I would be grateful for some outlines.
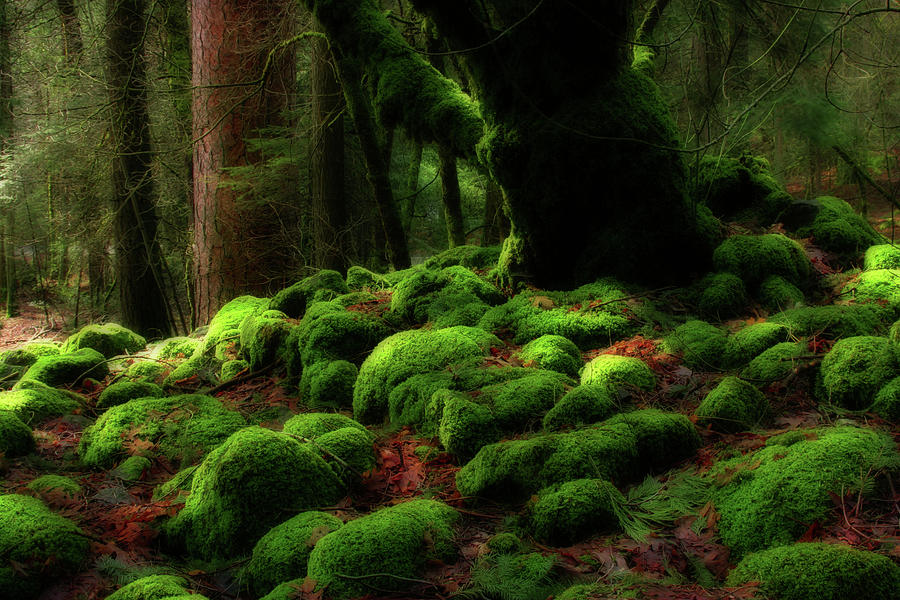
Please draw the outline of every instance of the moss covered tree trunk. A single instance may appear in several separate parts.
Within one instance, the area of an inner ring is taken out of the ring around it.
[[[440,164],[440,174],[442,186],[442,199],[447,229],[449,247],[456,247],[465,244],[465,234],[457,167],[455,154],[450,150],[442,146],[438,148]]]

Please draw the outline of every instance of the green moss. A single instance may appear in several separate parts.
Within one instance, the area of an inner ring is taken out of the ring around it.
[[[280,583],[306,576],[307,564],[312,549],[323,536],[341,528],[343,524],[341,520],[327,513],[308,511],[299,514],[273,528],[260,539],[253,549],[250,560],[243,572],[245,586],[254,597],[259,597],[274,589]]]
[[[757,285],[771,275],[779,275],[795,285],[803,285],[811,273],[810,262],[803,249],[798,243],[783,235],[778,234],[738,235],[728,238],[714,251],[713,260],[717,270],[733,273],[749,285]]]
[[[785,325],[768,322],[759,322],[743,328],[731,336],[728,341],[729,364],[740,365],[745,364],[772,346],[788,341],[791,332]]]
[[[713,370],[721,368],[727,357],[728,344],[726,332],[704,321],[694,320],[685,323],[679,326],[669,335],[664,339],[663,347],[667,352],[681,354],[685,365],[698,370]]]
[[[538,371],[498,385],[492,390],[484,390],[491,401],[493,414],[499,426],[509,431],[520,431],[543,418],[544,414],[565,394],[566,386],[574,383],[569,378],[552,371]]]
[[[302,373],[299,389],[301,398],[308,407],[316,409],[330,408],[335,409],[352,407],[354,385],[358,374],[357,366],[347,361],[338,360],[336,361],[323,361],[315,363],[305,368]]]
[[[73,352],[83,348],[91,348],[101,353],[106,359],[117,355],[134,353],[146,347],[146,339],[132,331],[115,323],[87,325],[69,337],[64,344],[62,352],[67,353]]]
[[[536,539],[542,542],[560,546],[569,545],[588,538],[598,533],[617,530],[619,526],[615,506],[625,505],[625,499],[616,487],[609,482],[602,479],[578,479],[549,487],[540,491],[529,511],[530,527]]]
[[[848,203],[836,197],[819,197],[814,202],[817,209],[812,223],[797,230],[798,237],[812,237],[816,245],[831,252],[847,255],[858,255],[870,246],[884,243],[884,238],[875,232],[865,218],[856,213]]]
[[[124,460],[110,472],[111,475],[127,482],[139,481],[143,475],[151,466],[151,461],[143,456],[130,456]]]
[[[479,329],[464,327],[454,327],[435,331],[411,330],[398,333],[382,341],[362,363],[354,391],[353,405],[355,418],[363,423],[379,422],[386,416],[389,396],[393,388],[414,375],[442,369],[452,364],[473,360],[485,355],[491,346],[501,344],[495,337]]]
[[[770,597],[786,600],[842,600],[850,598],[878,598],[886,600],[900,599],[900,568],[885,556],[839,544],[817,543],[799,543],[794,545],[771,549],[749,555],[743,559],[729,575],[726,585],[736,587],[752,582],[759,582],[760,591]]]
[[[329,361],[342,360],[351,362],[359,366],[376,345],[390,334],[390,330],[384,320],[364,313],[342,310],[338,312],[330,312],[313,319],[308,315],[301,324],[297,342],[301,355],[301,360],[304,368],[321,361]]]
[[[452,266],[460,266],[472,269],[486,269],[496,266],[500,253],[500,246],[491,246],[485,247],[470,245],[461,245],[449,249],[435,255],[426,260],[424,264],[427,269],[442,269]]]
[[[409,586],[409,578],[420,578],[427,562],[434,559],[450,562],[456,555],[451,526],[457,517],[455,510],[439,502],[428,500],[414,500],[383,509],[345,524],[342,528],[321,538],[313,549],[308,561],[308,576],[317,582],[320,589],[325,588],[329,596],[335,598],[347,598],[365,595],[374,588],[384,591],[402,590]]]
[[[38,357],[57,355],[61,353],[61,345],[57,342],[48,342],[34,342],[28,343],[22,346],[21,349]]]
[[[877,414],[886,420],[896,423],[900,422],[900,377],[896,377],[885,384],[878,392],[875,397],[874,401],[868,410]]]
[[[355,482],[361,474],[371,471],[375,466],[375,457],[373,447],[373,438],[370,432],[351,426],[325,433],[314,439],[313,446],[322,453],[323,457],[337,474],[341,476],[344,481]]]
[[[854,280],[847,283],[843,290],[843,294],[859,303],[865,304],[870,303],[885,307],[889,307],[895,317],[900,311],[900,270],[880,269],[861,272]]]
[[[204,596],[190,594],[186,580],[181,577],[172,575],[153,575],[141,578],[128,584],[109,596],[105,600],[181,600],[186,596],[198,600],[203,600]]]
[[[886,383],[900,373],[900,365],[897,347],[886,338],[869,336],[859,336],[838,340],[822,361],[817,388],[817,395],[823,400],[851,409],[863,409],[868,407],[877,391]]]
[[[715,273],[706,276],[698,283],[699,295],[697,302],[698,309],[702,315],[707,316],[721,320],[739,313],[746,309],[748,302],[747,293],[743,282],[738,276],[731,273]]]
[[[225,409],[219,401],[213,398],[197,394],[189,394],[163,398],[140,398],[111,408],[98,418],[95,424],[85,429],[79,445],[79,453],[84,463],[96,468],[108,468],[126,454],[126,443],[131,439],[152,442],[158,446],[159,452],[174,460],[188,463],[220,444],[233,433],[245,425],[244,419],[239,413]]]
[[[380,289],[388,287],[388,283],[383,276],[358,265],[348,267],[346,281],[347,287],[351,290]]]
[[[443,403],[438,431],[438,437],[441,443],[447,451],[462,459],[467,460],[476,454],[480,448],[499,439],[499,433],[494,415],[488,407],[471,401],[461,394],[449,394]]]
[[[599,432],[605,427],[615,427],[623,423],[635,437],[636,461],[636,473],[626,473],[625,480],[640,477],[647,473],[661,472],[676,462],[692,457],[701,444],[701,439],[693,423],[684,415],[652,409],[645,409],[632,412],[617,414],[592,428]],[[623,478],[619,477],[611,479],[617,482]]]
[[[243,372],[249,372],[250,366],[247,361],[238,359],[239,360],[231,360],[222,364],[219,377],[222,382],[229,381]]]
[[[38,355],[20,348],[17,349],[7,350],[0,353],[0,362],[13,366],[24,367],[29,367],[37,361]]]
[[[581,385],[604,385],[612,388],[631,387],[646,391],[652,391],[656,385],[656,376],[646,363],[634,357],[605,354],[597,357],[586,365],[581,375]]]
[[[167,481],[154,488],[153,495],[153,501],[159,501],[164,499],[170,501],[174,504],[183,504],[185,500],[178,501],[181,497],[186,497],[190,490],[193,481],[193,477],[198,465],[194,465],[182,469],[178,471]],[[178,493],[183,492],[183,494]]]
[[[52,512],[38,499],[15,494],[0,495],[0,588],[7,597],[26,600],[37,597],[42,588],[55,579],[73,574],[87,557],[89,549],[89,540],[73,522]],[[13,562],[18,563],[17,571],[12,566]]]
[[[31,481],[27,486],[29,489],[42,495],[49,493],[60,493],[73,498],[82,495],[82,487],[75,481],[68,477],[59,475],[47,474],[39,477]]]
[[[130,400],[145,397],[149,397],[160,398],[166,396],[162,388],[153,383],[141,381],[139,382],[126,382],[115,383],[107,387],[100,395],[95,406],[99,409],[106,409],[110,407],[122,404]]]
[[[63,392],[47,386],[43,386],[38,382],[34,382],[39,384],[33,388],[21,389],[4,392],[0,392],[0,411],[7,411],[12,413],[27,425],[33,425],[51,418],[67,414],[81,407],[81,403]]]
[[[437,271],[426,269],[412,274],[395,285],[391,301],[391,310],[405,320],[412,323],[422,323],[435,318],[448,309],[455,306],[461,307],[472,303],[484,305],[499,304],[504,298],[497,288],[485,281],[465,267],[453,266]]]
[[[557,429],[569,426],[575,426],[595,423],[609,417],[619,410],[619,404],[617,394],[607,385],[579,385],[568,392],[547,412],[543,420],[544,429]]]
[[[501,532],[490,537],[485,543],[491,553],[506,554],[517,554],[523,549],[524,545],[522,541],[515,534],[507,532]]]
[[[268,299],[246,295],[235,298],[224,305],[216,314],[209,323],[207,332],[202,345],[195,352],[191,358],[195,359],[205,356],[210,357],[216,352],[221,353],[220,343],[227,342],[224,338],[239,338],[239,325],[247,316],[264,312],[268,307]]]
[[[764,394],[751,384],[736,377],[726,377],[705,397],[695,412],[699,424],[717,431],[733,433],[750,429],[759,424],[768,414],[768,402]]]
[[[797,358],[807,353],[805,345],[801,343],[783,342],[769,348],[752,360],[741,372],[741,378],[760,384],[777,381],[787,376],[801,364]]]
[[[251,314],[244,318],[239,327],[240,354],[246,359],[252,370],[257,370],[283,360],[287,351],[286,344],[293,326],[285,320],[286,314],[274,310],[270,310],[260,314]]]
[[[804,296],[802,291],[793,284],[780,275],[771,275],[763,280],[759,287],[757,298],[764,307],[771,311],[779,311],[796,307],[804,302]]]
[[[35,442],[32,435],[32,429],[13,412],[6,410],[0,410],[0,455],[12,458],[30,453],[35,448]]]
[[[216,360],[222,362],[237,359],[240,351],[240,330],[236,328],[230,328],[222,330],[215,345],[211,347],[212,353]],[[182,365],[182,366],[198,358],[197,353],[193,358]],[[199,357],[203,359],[203,353]]]
[[[310,439],[315,439],[322,435],[347,427],[353,427],[365,432],[367,431],[363,425],[344,415],[337,413],[301,413],[288,420],[284,425],[284,433]]]
[[[718,156],[705,156],[700,161],[692,197],[708,206],[715,215],[730,220],[753,221],[760,225],[768,225],[775,221],[778,215],[791,201],[791,197],[777,182],[771,174],[768,163],[762,158],[744,155],[738,158],[733,158]]]
[[[103,354],[91,348],[83,348],[73,352],[39,358],[24,374],[21,378],[36,380],[51,386],[55,386],[79,384],[85,377],[91,377],[102,380],[109,372]]]
[[[172,359],[185,359],[190,357],[203,342],[198,339],[186,337],[172,337],[164,340],[158,344],[155,353],[156,357],[163,360]]]
[[[768,321],[786,325],[794,336],[802,336],[823,335],[832,339],[854,336],[871,335],[878,331],[882,328],[882,319],[885,315],[877,307],[868,305],[833,305],[804,307],[786,310],[769,317]]]
[[[840,495],[857,492],[870,485],[881,469],[899,461],[895,446],[890,436],[866,429],[851,427],[817,429],[815,439],[794,442],[787,446],[772,444],[754,453],[719,464],[712,473],[721,486],[713,495],[716,509],[720,515],[719,532],[723,542],[731,548],[734,556],[791,543],[800,537],[815,520],[822,524],[834,508],[829,492]]]
[[[575,378],[583,365],[580,351],[576,345],[564,337],[556,335],[543,335],[526,344],[518,354],[518,358],[526,364],[533,363],[540,368],[552,370]]]
[[[248,427],[235,433],[222,444],[210,452],[194,473],[191,491],[184,508],[167,525],[165,530],[171,541],[184,545],[189,554],[206,560],[235,556],[248,551],[265,532],[291,512],[330,505],[344,495],[342,484],[326,462],[313,449],[288,435],[256,427]]]
[[[276,587],[269,593],[262,597],[260,600],[297,600],[305,582],[305,578],[299,578],[282,583]]]
[[[145,360],[136,361],[125,370],[122,375],[130,380],[145,381],[156,383],[161,383],[170,368],[165,364],[153,361]]]
[[[887,244],[879,244],[871,246],[866,250],[864,258],[864,270],[896,269],[900,269],[900,247],[889,243]],[[1,360],[3,355],[0,355]]]
[[[304,313],[308,305],[321,300],[330,300],[342,294],[346,294],[350,291],[341,274],[332,270],[322,270],[317,273],[302,280],[280,291],[271,300],[268,305],[269,309],[278,310],[293,318],[300,318]]]

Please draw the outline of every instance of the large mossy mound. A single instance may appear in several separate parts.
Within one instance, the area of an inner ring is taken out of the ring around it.
[[[535,501],[529,509],[529,525],[535,536],[540,541],[556,545],[567,545],[583,540],[603,531],[611,531],[618,528],[617,508],[625,505],[625,499],[615,486],[603,479],[579,479],[552,486],[539,492]]]
[[[62,352],[66,353],[73,352],[83,348],[90,348],[102,353],[106,359],[118,355],[135,353],[145,348],[147,343],[145,338],[126,328],[114,323],[87,325],[69,337],[64,344]]]
[[[127,381],[113,383],[103,390],[97,400],[96,405],[97,409],[107,409],[111,407],[123,404],[131,400],[140,398],[149,397],[160,398],[166,396],[161,387],[153,383],[144,381],[133,382]]]
[[[814,429],[797,442],[797,436],[770,439],[766,447],[752,454],[721,463],[712,472],[720,486],[713,496],[716,509],[720,515],[719,532],[723,541],[736,556],[794,542],[816,521],[823,524],[834,507],[829,493],[841,495],[870,489],[879,475],[886,469],[896,470],[900,460],[891,436],[867,429],[852,427]]]
[[[889,308],[892,313],[892,317],[900,314],[900,269],[878,269],[861,272],[854,280],[847,283],[841,294],[861,304],[873,304],[880,307]]]
[[[602,385],[612,388],[631,387],[646,391],[652,391],[656,385],[656,376],[647,364],[634,357],[605,354],[596,357],[584,367],[580,380],[581,385]]]
[[[565,337],[557,335],[543,335],[527,343],[518,354],[518,358],[526,365],[530,364],[545,369],[556,371],[572,377],[577,377],[580,370],[583,366],[581,354],[577,346]]]
[[[268,309],[281,311],[292,318],[300,318],[306,310],[307,306],[317,301],[330,300],[350,291],[341,274],[332,270],[322,270],[316,274],[306,278],[278,292],[268,303]]]
[[[250,369],[255,371],[279,361],[284,363],[288,354],[295,350],[288,347],[288,340],[293,326],[286,320],[287,316],[283,312],[269,310],[258,314],[251,314],[242,319],[239,329],[240,355],[245,358]]]
[[[721,320],[739,313],[746,309],[748,302],[747,292],[744,283],[737,275],[730,273],[714,273],[703,278],[697,285],[698,290],[697,297],[697,306],[700,312],[704,316]]]
[[[82,348],[73,352],[41,357],[23,374],[22,379],[35,380],[50,386],[74,385],[78,384],[85,378],[89,377],[97,379],[101,379],[107,375],[109,371],[103,354],[91,348]]]
[[[768,161],[760,157],[746,156],[735,158],[719,156],[706,156],[701,159],[698,167],[692,195],[707,206],[716,217],[729,220],[748,220],[764,226],[774,222],[778,214],[791,203],[791,197],[771,174]]]
[[[373,448],[374,435],[359,423],[343,415],[334,413],[303,413],[293,417],[284,424],[283,432],[305,442],[310,442],[342,479],[349,483],[355,482],[359,475],[375,467],[375,458]]]
[[[746,430],[758,425],[768,413],[768,401],[763,393],[751,384],[736,377],[726,377],[703,400],[695,412],[698,424],[709,427],[714,430],[722,432],[734,432]]]
[[[472,245],[460,245],[441,252],[427,259],[424,264],[427,269],[442,269],[456,265],[472,269],[488,269],[496,266],[500,255],[500,246],[489,246],[485,247]]]
[[[807,352],[805,344],[792,342],[782,342],[767,349],[754,358],[741,372],[741,378],[759,385],[770,383],[783,379],[805,364],[801,359]]]
[[[391,301],[391,310],[401,318],[411,323],[422,323],[446,319],[445,312],[457,310],[470,304],[480,307],[473,315],[473,319],[466,325],[475,325],[480,317],[488,310],[489,306],[503,302],[504,298],[498,289],[468,269],[457,265],[440,270],[423,269],[405,278],[395,285]]]
[[[728,361],[728,339],[725,331],[704,321],[698,320],[692,320],[680,325],[670,334],[664,338],[663,349],[669,352],[682,355],[684,364],[694,369],[705,371],[721,369]]]
[[[338,477],[314,449],[288,435],[256,427],[248,427],[235,433],[207,456],[193,474],[191,491],[184,508],[167,525],[165,530],[170,540],[179,546],[184,546],[189,555],[208,560],[231,557],[247,552],[271,527],[281,522],[293,512],[330,505],[344,495],[344,488]]]
[[[802,304],[805,299],[803,292],[795,285],[780,275],[771,275],[763,280],[756,293],[756,297],[760,304],[771,312],[775,312],[794,308]]]
[[[301,324],[297,338],[302,364],[305,368],[322,361],[344,360],[359,366],[376,345],[392,332],[384,320],[364,313],[344,310],[332,311],[315,318],[308,314]]]
[[[0,411],[11,412],[28,425],[33,425],[54,417],[61,416],[73,412],[82,406],[81,402],[71,395],[39,382],[32,380],[22,383],[22,388],[0,393]]]
[[[780,275],[793,284],[803,286],[810,274],[810,262],[803,249],[798,243],[783,235],[776,234],[754,235],[738,235],[728,238],[714,251],[713,260],[716,268],[720,271],[733,273],[750,286],[755,286],[771,275]]]
[[[790,331],[785,325],[768,322],[761,322],[745,327],[728,338],[728,345],[729,363],[733,365],[743,365],[750,361],[772,346],[788,341],[790,337]]]
[[[568,392],[547,412],[543,420],[544,429],[557,429],[568,426],[575,426],[595,423],[611,416],[620,409],[618,394],[607,385],[579,385]]]
[[[427,562],[431,560],[451,561],[456,555],[451,526],[457,517],[457,512],[448,506],[434,500],[415,500],[383,509],[345,524],[342,528],[321,538],[310,553],[307,573],[330,598],[351,598],[370,594],[373,588],[383,592],[400,591],[410,586],[412,578],[420,578]]]
[[[900,350],[888,338],[869,336],[859,336],[838,340],[822,361],[817,389],[819,397],[823,400],[850,409],[864,409],[869,407],[880,388],[900,373]]]
[[[889,269],[896,269],[900,268],[900,247],[893,244],[878,244],[869,247],[865,252],[864,261],[864,270]]]
[[[161,454],[183,463],[188,463],[198,459],[223,442],[233,433],[246,425],[245,421],[239,413],[225,409],[219,401],[212,397],[196,394],[189,394],[163,398],[140,398],[112,407],[97,419],[96,423],[85,429],[79,445],[79,453],[84,463],[97,468],[108,468],[126,456],[128,441],[139,440],[155,444]]]
[[[886,420],[896,423],[900,423],[900,377],[896,377],[885,384],[877,393],[869,410],[877,414]]]
[[[198,594],[194,594],[188,589],[186,580],[179,576],[160,574],[140,578],[124,586],[106,598],[106,600],[203,600],[206,598]]]
[[[852,598],[866,598],[888,600],[897,600],[900,596],[900,568],[885,556],[839,544],[815,543],[800,543],[759,552],[746,556],[729,575],[725,585],[737,587],[752,582],[759,582],[759,590],[768,597],[783,600],[846,600]]]
[[[799,223],[796,233],[801,237],[812,237],[815,244],[831,252],[847,256],[857,256],[871,246],[884,243],[884,238],[873,230],[870,224],[846,202],[840,198],[824,196],[807,203],[796,203],[804,210],[795,212],[792,207],[788,207],[788,213],[801,212],[814,217],[806,223]],[[790,225],[791,218],[787,218],[786,224]]]
[[[870,305],[857,305],[833,305],[802,307],[786,310],[769,317],[768,322],[783,324],[789,328],[792,335],[797,337],[817,335],[833,339],[853,336],[870,335],[884,328],[883,320],[886,315],[883,308]]]
[[[73,522],[52,512],[39,499],[15,494],[0,495],[0,592],[5,598],[26,600],[37,597],[41,589],[56,579],[73,574],[87,557],[90,541]]]
[[[0,410],[0,455],[12,458],[30,453],[35,448],[35,442],[32,434],[32,430],[27,424],[17,417],[13,411]]]

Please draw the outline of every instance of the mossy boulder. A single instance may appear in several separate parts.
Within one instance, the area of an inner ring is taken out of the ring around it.
[[[249,551],[261,536],[292,512],[330,505],[344,495],[343,486],[335,473],[313,448],[288,435],[257,427],[247,427],[235,433],[222,444],[209,453],[194,473],[190,494],[183,509],[165,527],[169,540],[185,548],[190,555],[207,560],[230,557]]]
[[[347,272],[346,281],[347,287],[351,290],[378,289],[382,289],[389,286],[383,275],[376,273],[358,265],[355,265],[348,268]]]
[[[494,336],[479,329],[460,326],[432,331],[424,330],[409,330],[392,335],[378,344],[361,366],[354,391],[353,405],[355,418],[365,424],[381,422],[387,414],[388,398],[393,388],[414,375],[440,370],[453,364],[476,360],[486,355],[491,347],[501,343]]]
[[[38,477],[28,483],[27,488],[43,496],[58,494],[74,498],[82,494],[82,486],[69,477],[59,475],[49,474]]]
[[[299,386],[300,397],[308,407],[315,409],[339,409],[352,407],[354,387],[359,371],[356,364],[343,360],[317,362],[303,369]]]
[[[811,269],[809,260],[800,244],[783,235],[777,234],[765,234],[763,235],[738,235],[728,238],[714,251],[713,260],[717,270],[733,273],[749,286],[755,286],[771,275],[780,275],[793,284],[803,286],[810,274]]]
[[[330,300],[343,294],[347,294],[350,290],[339,272],[331,270],[322,270],[317,273],[302,280],[282,290],[275,295],[268,304],[268,309],[281,311],[292,318],[300,318],[306,310],[307,306],[317,301]]]
[[[751,582],[759,582],[759,590],[768,597],[784,600],[843,600],[851,598],[877,598],[885,600],[897,600],[900,596],[900,568],[886,556],[840,544],[818,543],[800,543],[792,545],[769,549],[746,556],[729,575],[725,585],[739,587]]]
[[[324,314],[314,320],[308,315],[301,324],[297,342],[300,351],[301,361],[304,368],[318,362],[344,360],[359,366],[377,344],[388,336],[391,332],[384,320],[368,314],[353,311],[341,310]]]
[[[91,348],[82,348],[73,352],[41,357],[23,374],[22,379],[29,379],[41,382],[50,386],[77,385],[85,378],[103,379],[109,371],[103,354]]]
[[[124,586],[106,598],[106,600],[202,600],[206,597],[189,592],[187,581],[180,576],[160,574],[140,578]]]
[[[62,349],[63,353],[71,353],[83,348],[91,348],[101,353],[106,359],[117,355],[134,353],[146,348],[146,339],[131,330],[114,323],[94,324],[85,326],[67,339]]]
[[[196,394],[187,394],[163,398],[143,398],[132,400],[109,409],[92,425],[85,429],[79,445],[79,453],[84,463],[95,468],[109,468],[128,453],[128,441],[152,442],[154,450],[173,460],[187,464],[196,460],[226,440],[231,434],[245,426],[245,421],[239,413],[225,409],[219,401],[212,397]]]
[[[872,404],[868,410],[877,414],[886,420],[896,423],[900,423],[900,377],[896,377],[885,384],[877,393]]]
[[[284,360],[286,354],[290,351],[286,346],[293,325],[288,322],[284,313],[272,309],[258,314],[250,314],[243,319],[239,327],[240,355],[245,358],[252,370],[256,370]]]
[[[242,373],[250,371],[250,365],[247,361],[240,359],[226,361],[222,364],[219,376],[219,379],[223,382],[230,381]]]
[[[73,522],[52,512],[38,499],[16,494],[0,495],[0,587],[5,597],[25,600],[37,597],[40,591],[53,580],[74,574],[87,557],[90,541]],[[17,563],[15,570],[11,563]]]
[[[429,269],[443,269],[447,267],[458,265],[464,267],[474,269],[488,269],[496,266],[500,255],[500,246],[490,246],[484,247],[472,245],[460,245],[441,252],[425,260],[424,266]]]
[[[723,367],[728,355],[728,346],[727,335],[725,331],[704,321],[692,320],[680,325],[670,334],[664,338],[663,349],[668,352],[682,355],[684,364],[694,369],[705,371],[719,369]]]
[[[817,388],[818,396],[823,400],[854,410],[868,408],[881,387],[900,373],[900,363],[897,346],[886,338],[870,336],[859,336],[838,340],[822,361]]]
[[[311,511],[301,513],[274,527],[260,539],[254,547],[249,561],[243,572],[243,580],[246,587],[254,597],[260,597],[271,591],[283,582],[305,577],[310,553],[318,541],[326,535],[341,528],[344,524],[341,520],[327,513]]]
[[[768,317],[768,322],[783,324],[791,330],[791,335],[799,337],[817,335],[833,339],[852,336],[871,335],[883,329],[883,320],[886,315],[883,308],[871,305],[844,305],[832,304],[823,306],[803,307],[786,310]]]
[[[31,452],[35,446],[31,428],[27,424],[17,417],[14,412],[5,410],[0,410],[0,454],[10,458],[25,455]]]
[[[601,532],[608,532],[618,529],[617,507],[625,506],[625,499],[616,487],[608,481],[601,479],[578,479],[550,487],[540,491],[529,510],[529,522],[531,530],[539,541],[555,545],[568,545],[581,541]]]
[[[889,269],[900,269],[900,247],[889,243],[887,244],[878,244],[871,246],[866,250],[864,258],[864,270]],[[1,360],[3,355],[0,355]]]
[[[485,543],[490,553],[505,554],[519,554],[525,547],[521,539],[516,535],[510,532],[500,532],[489,538]]]
[[[774,312],[794,308],[803,303],[805,299],[803,292],[795,285],[780,275],[771,275],[763,280],[759,287],[756,295],[759,302],[767,309]]]
[[[820,428],[809,433],[810,439],[785,438],[769,441],[768,445],[754,453],[718,464],[711,473],[720,487],[713,494],[713,501],[720,516],[719,532],[723,542],[731,548],[733,555],[739,556],[771,547],[794,543],[815,520],[822,524],[834,508],[829,493],[840,494],[856,493],[872,484],[874,479],[885,469],[897,469],[899,459],[895,445],[890,436],[872,430],[853,427]]]
[[[500,435],[495,416],[487,406],[474,402],[464,394],[443,390],[435,393],[446,396],[440,401],[442,408],[438,431],[438,438],[446,450],[464,460],[468,460],[484,446],[497,441]]]
[[[432,500],[414,500],[382,509],[350,522],[319,540],[310,554],[307,573],[330,598],[353,598],[370,593],[373,588],[386,592],[403,590],[411,585],[409,579],[421,577],[428,560],[452,561],[456,555],[452,526],[458,515],[451,507]]]
[[[201,346],[197,348],[191,358],[195,360],[204,356],[213,356],[217,351],[221,354],[225,347],[224,343],[232,343],[236,346],[235,340],[239,340],[240,333],[239,328],[244,319],[250,315],[261,314],[268,308],[269,300],[265,298],[261,298],[248,295],[244,295],[227,302],[211,319]]]
[[[154,361],[146,360],[139,360],[132,364],[122,372],[122,377],[132,381],[146,381],[159,384],[164,380],[167,374],[171,371],[171,367],[166,364]]]
[[[771,383],[782,379],[805,364],[800,357],[807,353],[804,343],[784,342],[775,345],[761,353],[748,364],[741,372],[741,377],[756,384],[762,384]]]
[[[647,364],[638,358],[608,354],[603,354],[595,358],[584,367],[580,381],[581,385],[604,385],[615,389],[625,387],[631,387],[645,391],[652,391],[656,385],[656,376]]]
[[[778,214],[791,203],[791,197],[771,174],[768,162],[764,158],[745,155],[737,158],[718,156],[706,156],[701,159],[698,167],[692,195],[707,206],[718,217],[729,220],[750,221],[765,226],[774,222]]]
[[[65,415],[81,408],[83,404],[66,393],[36,381],[32,381],[23,389],[16,389],[0,393],[0,411],[11,412],[22,421],[30,426],[54,417]]]
[[[401,318],[411,323],[423,323],[436,318],[442,313],[457,307],[473,304],[483,305],[482,314],[491,305],[503,302],[503,297],[499,290],[468,269],[457,265],[440,270],[423,269],[405,278],[395,285],[391,301],[391,311]]]
[[[179,336],[177,337],[167,338],[158,344],[155,351],[155,357],[162,360],[179,359],[186,359],[190,357],[202,343],[201,339]]]
[[[37,341],[24,344],[21,348],[22,350],[38,357],[57,355],[61,353],[61,345],[59,342],[49,341]]]
[[[365,427],[351,418],[339,413],[330,413],[316,412],[314,413],[302,413],[294,416],[285,423],[283,429],[284,433],[306,438],[314,439],[322,435],[348,427],[356,428],[363,432],[367,431]]]
[[[586,384],[577,386],[566,393],[544,416],[543,423],[545,429],[557,429],[569,426],[576,426],[595,423],[611,416],[620,409],[618,394],[607,385]]]
[[[374,436],[369,432],[353,426],[349,426],[325,433],[312,439],[311,443],[336,473],[347,483],[354,483],[358,482],[360,475],[372,470],[376,464],[373,442]]]
[[[787,342],[790,337],[790,330],[784,325],[777,323],[761,322],[745,327],[728,338],[728,345],[729,363],[733,365],[740,365],[745,364],[776,344]]]
[[[890,309],[895,317],[900,311],[900,269],[878,269],[863,271],[853,280],[847,283],[842,292],[846,296],[861,304],[873,304]]]
[[[731,433],[750,429],[759,424],[768,414],[768,401],[763,393],[751,384],[736,377],[725,377],[713,390],[709,392],[698,407],[695,413],[698,424],[709,427],[716,431]]]
[[[99,409],[105,409],[122,404],[134,399],[148,397],[160,398],[166,396],[161,387],[153,383],[144,381],[135,382],[125,381],[112,384],[102,391],[97,400],[96,407]]]
[[[518,358],[526,365],[532,364],[543,369],[552,370],[576,378],[583,365],[581,354],[577,346],[565,337],[557,335],[543,335],[527,343],[518,354]]]
[[[143,456],[129,456],[116,466],[116,468],[110,471],[110,475],[128,482],[134,482],[140,480],[145,472],[149,470],[152,464],[150,460]]]
[[[21,348],[17,348],[15,349],[7,350],[0,353],[0,363],[3,363],[7,365],[19,367],[29,367],[37,361],[38,355]]]
[[[553,371],[537,371],[522,377],[498,384],[491,389],[485,390],[498,426],[508,431],[520,431],[541,420],[547,411],[554,406],[557,401],[562,398],[570,384],[575,384],[571,379]]]
[[[746,309],[748,302],[747,291],[741,278],[732,273],[714,273],[703,278],[698,284],[697,308],[703,316],[721,320],[739,313]]]
[[[811,222],[802,224],[795,232],[800,237],[812,237],[816,245],[831,252],[848,256],[857,256],[870,246],[884,243],[884,237],[875,232],[864,217],[855,212],[849,204],[840,198],[825,196],[814,199],[810,204],[814,217]]]

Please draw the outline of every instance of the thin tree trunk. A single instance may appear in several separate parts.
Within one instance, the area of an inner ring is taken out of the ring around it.
[[[505,236],[509,230],[508,222],[502,208],[503,201],[501,189],[493,180],[489,180],[487,186],[485,196],[485,209],[482,245],[487,246],[498,244]]]
[[[442,199],[447,229],[449,248],[466,244],[461,203],[461,199],[456,162],[456,158],[453,152],[444,146],[439,146],[440,174],[442,185]]]
[[[67,64],[71,66],[77,64],[82,54],[83,48],[81,29],[74,0],[57,0],[57,5],[61,20],[62,25],[63,51]]]
[[[418,196],[418,185],[424,146],[422,142],[417,140],[413,142],[413,150],[407,173],[407,180],[406,184],[407,194],[403,208],[403,222],[404,230],[408,236],[410,235],[415,212],[415,208]]]

